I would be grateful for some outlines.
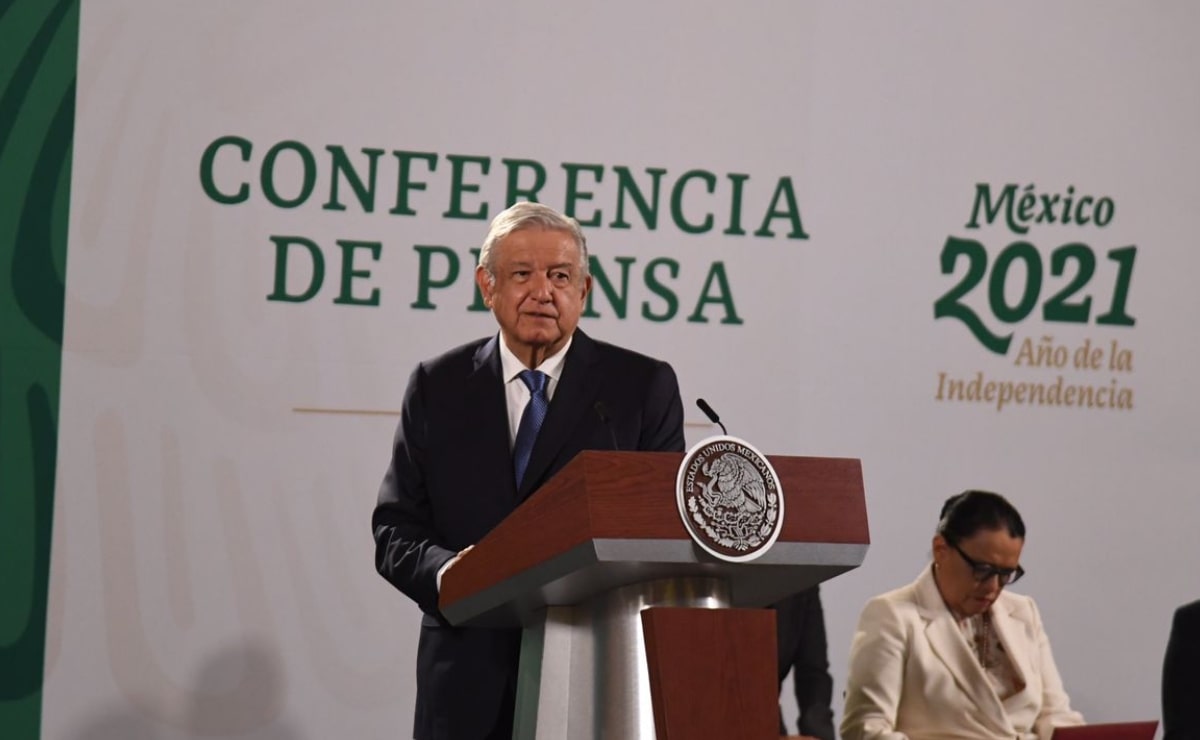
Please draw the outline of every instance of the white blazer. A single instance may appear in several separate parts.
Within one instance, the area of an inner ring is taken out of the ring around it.
[[[872,599],[864,608],[851,647],[844,716],[840,731],[843,740],[1002,738],[1038,738],[1048,740],[1055,726],[1083,724],[1082,716],[1071,709],[1034,601],[1029,597],[1004,591],[992,606],[992,625],[1025,688],[1003,703],[997,695],[938,590],[929,565],[914,583]]]

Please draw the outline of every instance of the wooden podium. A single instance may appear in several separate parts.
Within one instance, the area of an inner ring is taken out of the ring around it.
[[[784,520],[778,541],[760,557],[747,563],[730,563],[709,555],[691,540],[678,514],[675,483],[683,453],[585,451],[581,453],[483,539],[444,576],[439,608],[451,624],[524,628],[514,739],[606,739],[779,738],[774,612],[760,608],[862,564],[869,542],[861,466],[857,459],[768,456],[783,486]]]

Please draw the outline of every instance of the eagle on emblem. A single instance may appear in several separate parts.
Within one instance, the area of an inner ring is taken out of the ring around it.
[[[711,505],[732,508],[740,512],[758,513],[766,507],[766,487],[763,478],[750,461],[732,452],[728,452],[701,467],[703,474],[710,477],[710,481],[704,486],[703,495]]]

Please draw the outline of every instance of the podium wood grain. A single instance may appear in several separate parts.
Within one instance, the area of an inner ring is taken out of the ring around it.
[[[775,740],[779,738],[775,616],[773,611],[757,609],[701,609],[656,607],[643,610],[642,615],[657,740],[711,740],[715,738],[737,738],[741,740]]]

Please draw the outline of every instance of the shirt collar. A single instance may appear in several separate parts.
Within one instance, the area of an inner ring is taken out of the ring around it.
[[[503,379],[506,384],[516,379],[523,370],[527,369],[522,361],[510,350],[501,334],[499,338],[500,355]],[[573,334],[560,350],[553,355],[547,358],[535,369],[542,372],[556,383],[560,378],[567,353],[573,340]]]

